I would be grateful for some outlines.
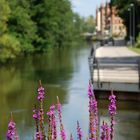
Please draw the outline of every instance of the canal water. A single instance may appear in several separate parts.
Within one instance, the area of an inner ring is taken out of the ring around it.
[[[84,139],[86,139],[88,131],[88,103],[87,90],[89,78],[89,74],[88,57],[90,52],[90,48],[86,45],[81,44],[82,47],[48,50],[47,54],[23,57],[14,63],[6,66],[1,66],[0,71],[0,140],[5,140],[6,131],[8,122],[10,117],[10,112],[13,112],[13,116],[17,126],[17,130],[20,136],[20,140],[32,140],[35,132],[34,121],[32,118],[32,110],[33,106],[37,103],[36,96],[37,94],[38,80],[42,80],[43,85],[46,90],[45,109],[47,112],[49,105],[56,103],[56,96],[59,96],[63,109],[63,118],[64,126],[67,132],[68,137],[72,133],[75,139],[77,139],[76,132],[76,123],[78,119],[83,131]],[[118,101],[117,106],[118,109],[117,113],[115,129],[115,140],[140,140],[140,102],[128,101]],[[100,117],[100,123],[102,120],[109,121],[108,110],[107,112],[108,104],[108,100],[98,100]]]

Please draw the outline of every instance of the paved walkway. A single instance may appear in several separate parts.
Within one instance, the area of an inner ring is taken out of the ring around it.
[[[104,57],[109,58],[113,58],[111,57],[115,58],[128,57],[136,57],[140,56],[140,55],[134,52],[133,52],[126,47],[116,47],[112,46],[114,47],[101,47],[96,50],[96,57],[101,58],[106,58]]]

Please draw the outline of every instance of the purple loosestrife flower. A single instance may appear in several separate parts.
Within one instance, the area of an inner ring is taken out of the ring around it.
[[[37,115],[33,109],[33,114],[34,112],[33,117],[36,121],[38,118],[38,113]]]
[[[43,140],[42,132],[36,132],[35,139],[36,140]]]
[[[37,99],[40,101],[44,101],[43,100],[45,97],[45,91],[43,87],[42,86],[41,81],[40,83],[40,87],[38,89],[38,95]]]
[[[62,106],[59,100],[59,97],[57,95],[57,107],[59,119],[60,125],[62,125]]]
[[[40,120],[40,113],[38,109],[36,109],[36,106],[33,110],[33,119],[38,120]]]
[[[44,113],[42,101],[39,103],[41,103],[39,113],[39,119],[40,117],[39,122],[40,128],[40,132],[42,132],[42,134],[43,140],[44,140],[46,136],[45,137],[44,126]]]
[[[82,135],[83,137],[82,131],[80,127],[78,120],[77,123],[77,135],[79,140],[82,140]]]
[[[20,140],[18,135],[16,131],[15,134],[15,140]]]
[[[71,133],[70,138],[70,140],[73,140],[73,137]]]
[[[62,140],[66,140],[66,134],[64,128],[63,130],[63,126],[60,133]]]
[[[103,123],[101,127],[102,132],[101,133],[101,140],[106,140],[106,126],[104,122]]]
[[[39,113],[34,114],[34,116],[33,117],[37,119],[39,115],[39,123],[40,131],[42,134],[43,140],[44,140],[46,136],[45,137],[44,126],[44,112],[43,105],[43,101],[45,97],[45,91],[42,85],[41,81],[39,81],[38,95],[37,98],[40,104],[40,108],[38,112]],[[38,132],[37,130],[36,132]]]
[[[11,112],[11,119],[8,125],[7,136],[7,140],[16,140],[14,139],[19,140],[19,138],[16,131],[16,125],[14,121],[13,122],[13,117]]]
[[[38,140],[38,136],[37,138],[39,131],[39,125],[40,115],[39,111],[36,107],[36,104],[33,110],[33,118],[35,121],[36,130],[36,134],[35,139]]]
[[[56,140],[57,138],[57,129],[55,115],[55,106],[53,104],[50,108],[50,112],[51,110],[53,112],[52,117],[52,121],[51,119],[52,123],[52,130],[53,140]]]
[[[59,97],[57,95],[57,106],[58,114],[60,125],[60,132],[61,138],[62,140],[66,140],[66,136],[64,128],[62,121],[62,106],[59,100]]]
[[[116,97],[113,93],[113,91],[112,91],[110,96],[109,97],[110,103],[108,108],[111,119],[111,125],[110,129],[111,129],[110,135],[110,139],[112,140],[113,139],[114,127],[114,121],[115,123],[114,119],[116,118],[114,118],[116,114],[116,108],[117,110],[116,105]]]
[[[89,82],[88,90],[89,104],[89,139],[94,139],[96,137],[97,139],[98,135],[98,113],[97,102],[95,98],[94,91],[93,93],[93,88],[91,82]]]
[[[15,140],[20,140],[20,139],[15,129]]]
[[[97,113],[97,101],[94,99],[92,99],[90,105],[92,110],[96,113]]]
[[[94,118],[93,105],[93,100],[91,97],[89,100],[89,134],[90,134],[89,138],[92,139],[94,136],[95,138],[95,129]]]
[[[110,103],[109,106],[109,112],[111,116],[117,115],[116,114],[116,96],[112,94],[113,95],[109,96]]]
[[[54,115],[54,112],[50,110],[51,111],[47,112],[47,114],[52,120],[52,116]]]
[[[87,139],[90,140],[96,140],[96,138],[90,138],[92,139]]]
[[[47,111],[48,119],[48,140],[52,140],[52,124],[51,119],[53,118],[51,118],[53,113],[51,112],[53,111],[49,111],[48,113]]]
[[[88,94],[89,98],[94,96],[93,88],[91,82],[89,80],[88,90]]]
[[[97,103],[96,99],[91,99],[90,102],[90,110],[93,111],[94,117],[94,123],[95,129],[98,124],[98,112]]]
[[[110,140],[110,128],[107,123],[103,122],[102,126],[101,127],[101,132],[102,130],[101,135],[101,140]]]
[[[107,135],[107,140],[110,140],[111,129],[109,125],[106,123],[107,127],[107,131],[106,129],[107,133],[106,131]]]
[[[49,139],[51,136],[52,140],[56,140],[57,138],[57,133],[56,126],[55,113],[55,107],[53,104],[51,107],[50,105],[50,110],[47,114],[49,118],[49,127],[48,131]]]
[[[14,140],[15,132],[15,123],[11,120],[8,125],[7,138],[7,140]]]
[[[50,110],[53,111],[55,111],[55,105],[51,105],[53,106],[50,106]]]
[[[53,136],[53,140],[56,140],[57,138],[57,129],[55,117],[54,115],[53,122],[52,121],[53,125],[53,131],[52,129]]]

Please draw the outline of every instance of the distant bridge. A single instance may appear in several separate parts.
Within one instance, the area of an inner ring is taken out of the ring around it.
[[[81,34],[81,35],[85,37],[91,37],[96,35],[93,33],[86,32]]]

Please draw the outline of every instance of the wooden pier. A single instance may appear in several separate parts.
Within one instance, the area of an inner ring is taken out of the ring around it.
[[[111,46],[109,47],[105,46],[103,47],[99,47],[96,49],[94,49],[95,51],[92,50],[91,56],[89,58],[89,64],[90,68],[91,80],[93,82],[94,88],[95,90],[102,91],[107,91],[112,89],[116,91],[127,92],[139,92],[140,94],[140,55],[137,54],[131,51],[126,47],[117,47]]]

